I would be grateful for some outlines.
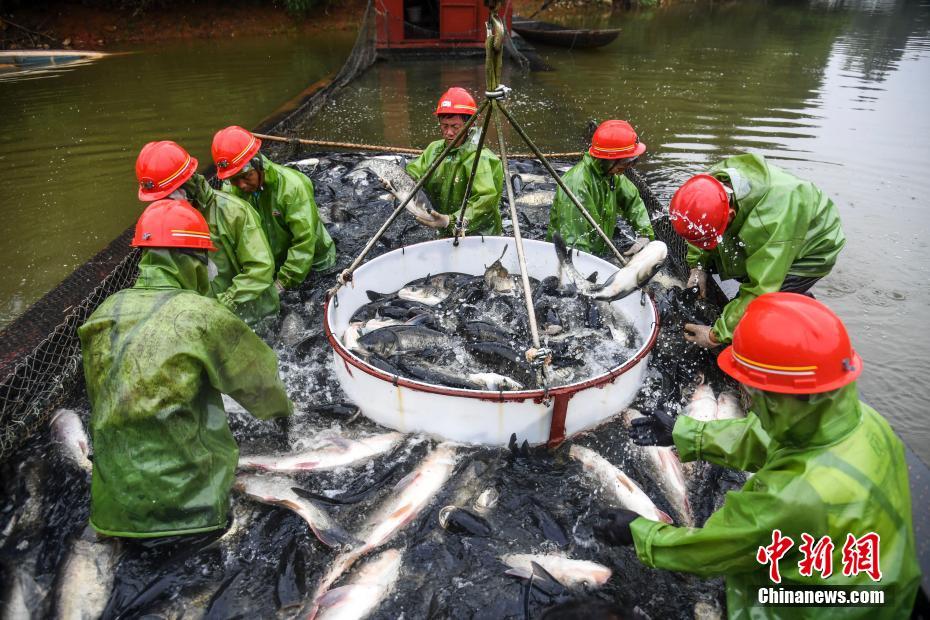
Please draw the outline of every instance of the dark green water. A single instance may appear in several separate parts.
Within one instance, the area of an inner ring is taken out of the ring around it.
[[[559,151],[580,149],[587,119],[627,118],[650,148],[640,168],[664,201],[691,175],[731,153],[758,152],[824,188],[839,205],[848,242],[836,269],[814,291],[843,317],[867,366],[860,383],[865,399],[886,415],[923,459],[930,462],[930,434],[925,421],[930,372],[930,264],[928,260],[930,132],[930,1],[878,0],[874,2],[705,3],[586,19],[590,24],[621,26],[621,38],[606,48],[583,52],[540,48],[555,71],[524,76],[509,70],[504,82],[516,89],[510,106],[542,148]],[[0,272],[0,326],[8,321],[133,222],[142,207],[135,197],[133,162],[139,147],[149,139],[172,138],[187,144],[198,158],[206,159],[213,131],[232,122],[250,126],[309,84],[340,65],[351,45],[351,34],[327,34],[311,40],[280,39],[212,41],[113,57],[46,79],[0,83],[0,158],[5,221]],[[303,129],[307,137],[420,147],[439,136],[431,113],[437,96],[450,85],[462,85],[477,93],[483,86],[483,65],[470,61],[379,63]]]
[[[209,163],[212,133],[230,123],[253,126],[304,88],[340,67],[353,42],[354,33],[346,32],[313,39],[288,37],[182,42],[111,56],[79,67],[4,80],[0,73],[0,160],[3,227],[0,248],[0,329],[135,221],[144,206],[136,198],[135,157],[142,145],[151,140],[172,139],[187,147],[203,166]]]

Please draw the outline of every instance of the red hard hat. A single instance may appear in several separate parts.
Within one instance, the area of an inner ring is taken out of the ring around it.
[[[460,114],[468,116],[475,114],[477,110],[477,104],[471,95],[464,89],[460,87],[452,87],[443,94],[438,103],[435,113],[438,116],[446,114]]]
[[[699,174],[686,181],[675,193],[670,203],[670,217],[672,226],[677,234],[699,248],[708,250],[716,247],[728,224],[729,212],[729,197],[722,183],[711,175]]]
[[[809,297],[793,293],[776,292],[762,295],[751,302],[734,332],[733,343],[718,356],[718,364],[722,370],[743,384],[766,391],[787,394],[813,394],[837,389],[854,381],[862,371],[862,360],[852,347],[846,329],[838,317],[825,305]]]
[[[258,152],[261,146],[261,141],[250,132],[239,126],[231,126],[217,132],[214,137],[211,150],[213,160],[216,166],[218,179],[224,180],[237,174]]]
[[[609,120],[600,124],[593,135],[591,146],[588,153],[596,158],[612,160],[636,157],[645,152],[646,145],[640,142],[634,129],[626,120]]]
[[[136,247],[169,248],[180,248],[216,251],[211,239],[208,225],[203,215],[187,201],[166,199],[156,201],[149,205],[138,219],[133,240],[131,246]]]
[[[142,201],[148,202],[164,198],[177,189],[195,173],[199,162],[189,154],[183,147],[172,141],[148,142],[141,150],[137,158],[135,169],[139,185],[138,197]]]

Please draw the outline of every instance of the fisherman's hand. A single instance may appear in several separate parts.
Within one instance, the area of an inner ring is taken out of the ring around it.
[[[710,326],[687,323],[684,326],[684,337],[687,341],[707,349],[715,348],[721,345],[714,335]]]
[[[687,283],[687,288],[691,288],[698,287],[698,297],[702,299],[706,297],[707,279],[707,272],[699,267],[691,269]]]
[[[633,544],[633,539],[630,525],[639,515],[635,512],[624,509],[603,511],[594,525],[593,529],[596,536],[609,544],[616,546]]]
[[[623,256],[631,257],[639,252],[646,247],[651,240],[645,237],[638,237],[632,246],[623,252]]]
[[[278,278],[274,281],[274,285],[277,290],[279,294],[279,295],[284,293],[286,289],[286,288],[281,282]]]
[[[434,212],[431,219],[427,219],[418,217],[414,218],[421,224],[431,228],[440,230],[448,227],[451,221],[450,216],[436,212]]]
[[[657,409],[651,415],[637,418],[631,421],[630,438],[636,444],[642,446],[659,446],[666,447],[674,445],[673,436],[673,431],[676,419],[662,409]]]

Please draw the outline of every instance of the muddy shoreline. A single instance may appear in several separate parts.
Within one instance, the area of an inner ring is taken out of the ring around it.
[[[365,0],[351,0],[321,6],[304,15],[292,15],[280,6],[250,3],[232,4],[208,0],[178,7],[154,7],[137,16],[132,10],[88,6],[61,1],[42,8],[22,6],[0,12],[0,49],[57,48],[91,50],[117,50],[181,40],[263,36],[300,35],[339,30],[355,30],[366,5]]]

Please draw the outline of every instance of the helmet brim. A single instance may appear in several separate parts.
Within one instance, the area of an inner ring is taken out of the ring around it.
[[[245,165],[247,165],[256,155],[260,150],[262,143],[260,139],[255,138],[253,148],[249,150],[236,166],[232,167],[221,168],[214,162],[216,169],[217,178],[221,180],[226,180],[239,173]]]
[[[752,370],[738,363],[733,353],[733,347],[731,344],[721,352],[717,359],[718,366],[728,375],[740,383],[760,390],[769,392],[794,395],[823,393],[841,388],[856,380],[862,372],[862,359],[854,350],[851,362],[854,369],[829,382],[813,385],[807,384],[812,380],[806,379],[801,385],[790,385],[791,379],[780,375],[773,375],[773,378],[780,378],[781,383],[769,381],[767,375],[761,372]]]
[[[178,176],[168,187],[161,189],[146,190],[143,186],[139,185],[138,196],[139,200],[145,202],[151,202],[165,198],[184,184],[187,180],[191,178],[198,168],[198,160],[191,155],[189,164],[185,172]]]
[[[609,160],[627,159],[641,156],[647,149],[646,143],[637,142],[633,151],[620,153],[607,153],[596,150],[593,144],[589,147],[588,153],[592,156],[598,159]]]

